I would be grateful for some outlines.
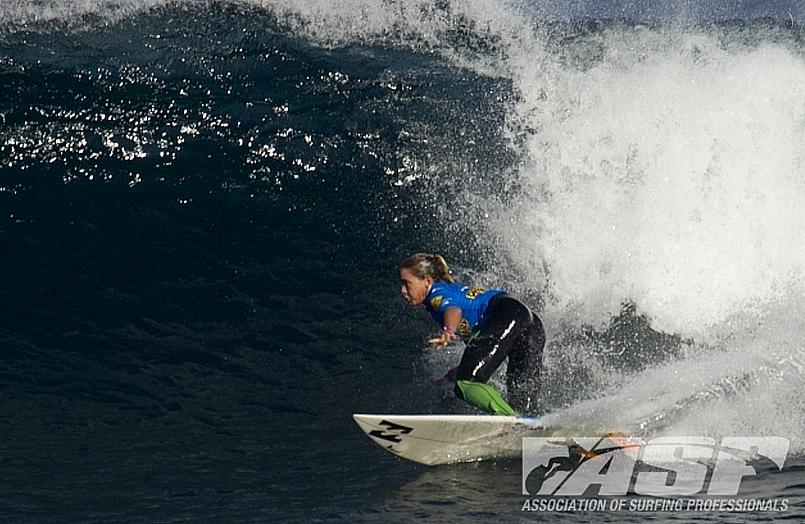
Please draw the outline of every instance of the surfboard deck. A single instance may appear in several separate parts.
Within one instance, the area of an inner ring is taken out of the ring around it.
[[[430,466],[484,460],[494,458],[513,458],[521,456],[522,438],[526,436],[551,436],[554,431],[543,425],[540,417],[526,417],[479,415],[388,415],[354,414],[353,418],[361,429],[376,443],[388,451],[402,458]]]

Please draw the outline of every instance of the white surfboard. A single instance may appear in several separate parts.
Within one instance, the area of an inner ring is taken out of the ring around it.
[[[523,436],[552,436],[556,432],[542,425],[540,417],[525,417],[478,415],[382,415],[354,414],[353,418],[364,432],[381,447],[403,458],[426,465],[435,465],[476,461],[493,458],[512,458],[520,456]]]

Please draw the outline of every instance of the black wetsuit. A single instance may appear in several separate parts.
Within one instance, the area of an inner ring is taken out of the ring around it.
[[[507,387],[510,404],[520,412],[530,412],[539,408],[531,397],[539,388],[539,379],[545,336],[541,321],[527,306],[501,289],[472,288],[464,284],[436,281],[429,291],[424,302],[434,321],[443,326],[447,310],[454,307],[460,308],[463,315],[457,329],[465,337],[466,345],[460,365],[448,373],[445,378],[456,382],[456,392],[457,396],[486,411],[498,414],[507,412],[506,406],[495,404],[499,407],[492,409],[488,396],[482,394],[480,398],[469,399],[461,388],[466,386],[466,382],[477,382],[486,383],[503,361],[508,357]]]
[[[513,407],[521,412],[527,412],[539,409],[532,395],[538,391],[543,348],[545,344],[545,333],[541,320],[525,305],[515,298],[505,294],[501,294],[492,298],[475,334],[468,340],[459,366],[450,375],[451,379],[487,382],[506,357],[508,357],[507,376],[508,400]],[[459,398],[464,398],[458,385],[455,390]]]

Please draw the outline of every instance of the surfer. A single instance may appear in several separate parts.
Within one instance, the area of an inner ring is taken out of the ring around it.
[[[498,415],[518,415],[513,406],[525,413],[537,407],[531,393],[538,383],[545,338],[542,322],[527,306],[503,290],[472,287],[455,282],[443,257],[439,255],[419,253],[406,258],[400,266],[401,294],[410,305],[423,304],[442,329],[438,336],[429,340],[432,346],[440,351],[459,336],[464,337],[466,346],[459,365],[448,372],[440,382],[447,383],[455,382],[455,392],[458,397],[488,413]],[[507,367],[507,388],[511,405],[487,382],[506,357],[510,358]]]

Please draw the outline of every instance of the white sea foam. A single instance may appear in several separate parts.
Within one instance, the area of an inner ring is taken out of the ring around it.
[[[740,310],[776,299],[782,291],[798,288],[805,263],[802,223],[805,206],[805,182],[802,178],[805,126],[805,61],[787,49],[770,44],[743,51],[725,51],[714,37],[692,33],[670,36],[640,31],[631,35],[605,35],[606,55],[602,61],[584,72],[554,68],[551,83],[536,75],[518,79],[525,100],[517,109],[538,132],[527,140],[527,162],[520,174],[527,188],[518,209],[507,215],[499,234],[510,236],[510,248],[538,287],[546,278],[550,283],[551,307],[564,313],[572,311],[581,322],[600,324],[630,300],[662,331],[695,336]]]
[[[799,437],[805,424],[800,392],[805,381],[802,309],[805,305],[802,277],[805,266],[805,172],[805,59],[783,44],[765,43],[752,47],[723,45],[717,37],[696,29],[673,32],[613,30],[598,36],[603,55],[588,69],[554,66],[524,67],[514,81],[524,98],[509,118],[515,131],[524,124],[537,131],[525,140],[526,160],[518,173],[525,188],[516,207],[502,211],[498,234],[530,288],[547,288],[547,323],[604,326],[628,301],[649,318],[653,329],[692,338],[687,358],[646,370],[600,398],[571,407],[568,417],[631,427],[640,422],[669,432],[727,434],[777,433],[794,439],[795,450],[804,450]]]

